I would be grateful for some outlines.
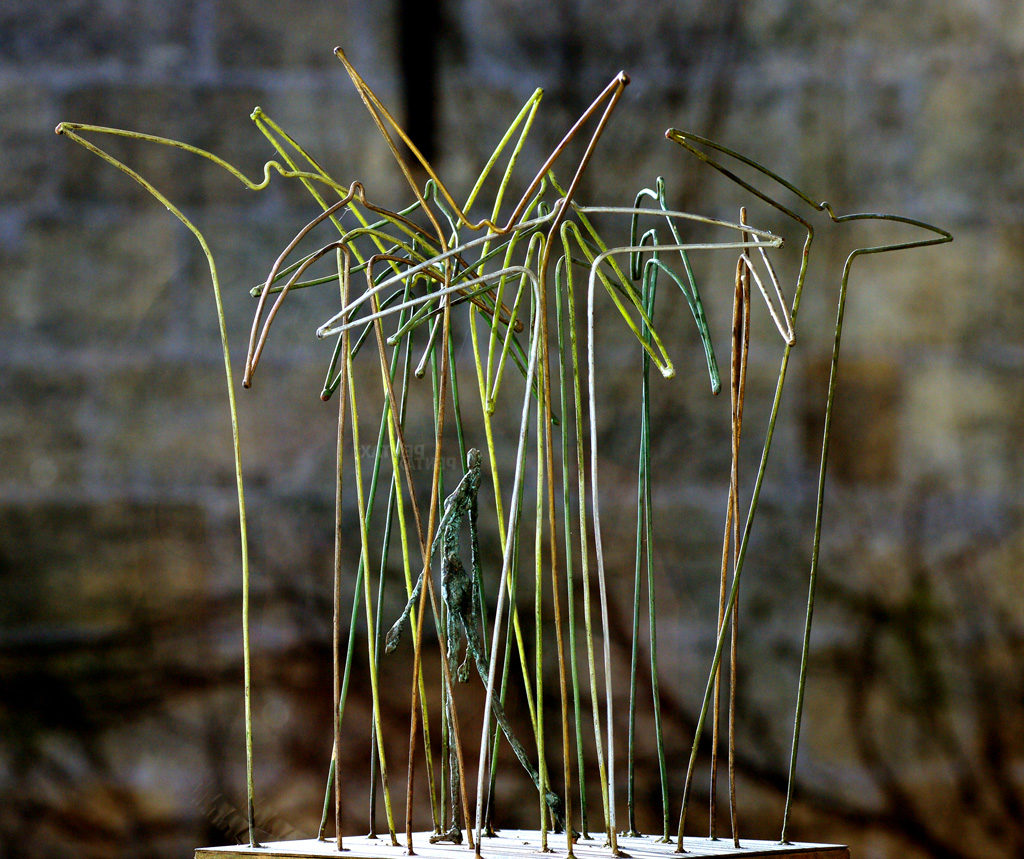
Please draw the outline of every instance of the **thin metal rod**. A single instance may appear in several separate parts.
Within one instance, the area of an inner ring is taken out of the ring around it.
[[[503,564],[495,613],[495,620],[490,651],[491,655],[485,701],[479,758],[475,825],[477,837],[475,854],[480,855],[480,839],[483,827],[483,804],[488,741],[490,736],[490,721],[496,676],[497,660],[493,658],[500,643],[501,623],[506,599],[509,598],[507,586],[514,542],[513,537],[519,528],[517,500],[521,492],[525,459],[525,447],[531,398],[530,391],[536,369],[539,346],[540,324],[540,314],[535,311],[518,443],[512,494],[512,504],[503,553]],[[539,284],[531,271],[529,275],[534,295],[535,306],[539,304]]]
[[[351,364],[347,359],[342,366],[339,384],[335,500],[334,580],[333,586],[334,600],[333,624],[333,712],[334,736],[332,759],[335,778],[334,811],[337,850],[343,850],[342,797],[340,759],[341,739],[340,735],[341,691],[341,596],[343,527],[342,518],[345,415],[348,405],[347,389]],[[342,307],[347,303],[349,285],[347,253],[344,258],[339,286]],[[349,335],[346,331],[342,336],[341,348],[347,358],[349,348]],[[364,576],[369,572],[364,565]]]

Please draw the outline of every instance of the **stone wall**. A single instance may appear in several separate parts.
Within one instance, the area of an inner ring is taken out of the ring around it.
[[[121,174],[51,131],[63,119],[173,136],[218,152],[255,178],[271,153],[247,117],[257,103],[343,181],[358,177],[385,205],[403,202],[401,178],[330,48],[340,43],[383,100],[403,113],[401,16],[440,15],[433,145],[439,170],[453,187],[467,190],[501,130],[537,85],[547,93],[522,161],[536,164],[620,67],[633,78],[580,191],[584,200],[628,205],[637,189],[663,174],[677,207],[731,219],[748,203],[751,222],[789,232],[779,271],[793,283],[800,234],[663,139],[666,126],[695,130],[759,159],[840,211],[889,211],[937,223],[955,233],[955,244],[858,261],[850,284],[822,556],[822,581],[793,837],[850,842],[856,856],[986,856],[1024,853],[1022,654],[1024,331],[1024,13],[1017,3],[636,2],[531,2],[341,3],[113,0],[53,4],[8,0],[0,11],[0,268],[0,854],[23,856],[182,856],[195,844],[230,842],[241,833],[244,798],[236,508],[222,365],[207,269],[193,237]],[[315,829],[329,738],[333,410],[317,400],[328,347],[311,336],[330,302],[304,297],[287,308],[258,385],[240,399],[253,531],[257,779],[263,828],[281,838]],[[740,680],[741,819],[751,838],[777,835],[839,271],[851,247],[910,234],[878,224],[821,225],[800,318],[800,333],[742,608],[751,659]],[[657,491],[664,686],[675,802],[710,649],[728,450],[726,401],[710,398],[683,303],[666,311],[679,377],[657,384],[655,408]],[[222,276],[237,375],[253,307],[248,293],[310,211],[300,193],[280,182],[257,196],[211,165],[141,143],[110,146],[186,211],[211,238]],[[780,353],[777,338],[757,305],[744,457],[748,487]],[[602,418],[612,510],[628,521],[634,475],[615,460],[632,455],[634,425],[625,410]],[[725,349],[733,258],[700,259],[711,326]],[[370,694],[359,674],[350,711],[353,789],[362,797]],[[400,664],[384,672],[399,694],[386,714],[391,760],[404,773],[406,677]],[[531,808],[526,780],[509,776],[507,825],[517,804]],[[631,569],[628,529],[610,541],[610,562]],[[650,747],[641,747],[642,796],[656,795]],[[633,379],[608,375],[607,401],[634,393]],[[605,345],[612,364],[631,344],[612,332]],[[614,593],[629,602],[628,575]]]

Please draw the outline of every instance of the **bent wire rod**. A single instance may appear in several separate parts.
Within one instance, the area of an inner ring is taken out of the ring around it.
[[[745,393],[747,360],[749,349],[750,319],[750,273],[745,254],[741,254],[736,265],[733,302],[730,370],[731,434],[731,459],[720,573],[718,620],[720,625],[723,617],[731,548],[734,556],[739,543],[739,449]],[[735,711],[737,684],[739,608],[737,604],[732,623],[730,649],[727,733],[729,813],[734,848],[740,849],[735,782]],[[709,838],[717,839],[717,786],[720,721],[720,687],[721,669],[715,679],[709,814]],[[740,207],[740,223],[746,223],[746,208]]]
[[[494,240],[495,235],[482,235],[421,262],[391,276],[380,283],[372,285],[317,328],[316,337],[323,338],[339,333],[342,329],[337,323],[375,295],[408,278],[425,271],[461,253]],[[527,221],[521,222],[512,228],[513,233],[543,225],[551,221],[554,216],[554,210]],[[464,288],[475,283],[484,282],[479,279],[470,282],[458,281],[457,288]],[[438,293],[434,292],[428,298],[436,297]],[[400,306],[393,306],[391,310],[399,310]],[[359,317],[364,322],[370,317]]]
[[[806,275],[814,228],[808,220],[741,177],[699,148],[703,146],[736,160],[794,194],[815,212],[825,212],[833,224],[863,220],[881,220],[904,224],[933,233],[933,238],[857,248],[850,253],[845,261],[841,278],[815,506],[815,521],[809,577],[807,610],[805,620],[785,805],[780,841],[787,844],[787,826],[791,810],[805,686],[820,544],[825,477],[847,285],[853,260],[858,256],[935,245],[952,241],[953,237],[948,231],[920,220],[887,213],[859,213],[837,216],[827,201],[818,202],[792,183],[752,159],[707,138],[674,129],[667,129],[666,137],[684,148],[733,182],[804,227],[807,232],[795,288],[791,318],[796,319]],[[728,627],[734,610],[753,521],[766,469],[792,344],[787,343],[784,350],[765,441],[740,544],[734,564],[734,575],[725,609],[723,625],[720,629],[688,766],[679,825],[677,852],[683,852],[683,835],[689,791],[698,748]]]
[[[674,244],[658,244],[659,251],[673,251],[757,248],[764,258],[777,294],[782,305],[783,321],[779,320],[771,298],[762,286],[762,292],[770,314],[784,340],[788,343],[792,340],[792,321],[784,305],[784,298],[764,249],[782,246],[783,240],[769,231],[692,213],[664,209],[658,210],[636,207],[587,206],[581,205],[573,208],[582,215],[590,213],[641,215],[655,215],[668,221],[677,240]],[[753,238],[736,242],[686,243],[678,241],[678,233],[674,226],[674,218],[712,226],[717,226],[750,234]],[[602,250],[591,262],[592,272],[598,269],[602,261],[624,253],[635,254],[650,248],[646,245],[634,243],[626,246]],[[674,373],[670,360],[664,364],[645,345],[645,351],[652,355],[660,371],[665,378],[671,378]],[[651,337],[660,342],[652,323],[634,295],[631,295],[645,324],[651,327]],[[627,319],[637,338],[643,345],[644,339]],[[713,382],[716,394],[719,387]]]
[[[650,249],[650,245],[628,245],[603,251],[596,256],[590,268],[587,295],[588,396],[589,402],[591,471],[591,498],[593,529],[601,614],[604,637],[603,658],[606,683],[608,794],[607,805],[610,832],[616,827],[615,804],[613,700],[607,588],[600,514],[597,428],[594,294],[599,266],[603,260],[618,254],[645,252]],[[765,231],[730,222],[714,221],[718,225],[771,237],[765,243],[757,240],[714,243],[695,242],[676,245],[658,245],[659,250],[678,251],[741,249],[766,245],[776,247],[781,244],[782,239]],[[612,208],[617,212],[631,214],[640,211],[631,207],[599,207],[603,211]],[[692,216],[696,220],[706,220],[698,216]]]
[[[57,135],[64,135],[125,174],[165,207],[195,237],[207,262],[214,299],[225,376],[232,437],[232,447],[239,521],[242,614],[245,755],[246,761],[247,826],[250,848],[260,846],[256,837],[251,680],[250,613],[250,576],[249,545],[238,413],[226,320],[217,266],[212,252],[203,233],[162,193],[140,174],[99,147],[79,135],[77,131],[96,132],[157,143],[183,149],[205,157],[226,169],[255,191],[269,184],[271,165],[283,175],[287,172],[276,162],[266,162],[263,185],[252,183],[230,165],[212,154],[180,142],[124,130],[83,124],[62,122],[55,128]]]
[[[261,331],[259,325],[267,297],[285,259],[305,236],[319,224],[331,217],[337,211],[357,199],[365,206],[392,219],[400,219],[399,214],[369,204],[359,183],[353,181],[349,195],[325,210],[299,231],[275,262],[263,286],[258,293],[258,302],[250,335],[243,386],[249,387],[256,366],[264,349],[271,325],[288,293],[308,268],[332,251],[347,247],[356,239],[369,233],[376,239],[380,231],[365,227],[350,231],[337,240],[326,245],[299,261],[287,282],[282,286]],[[369,287],[354,303],[348,304],[323,326],[321,330],[345,313],[350,313],[367,300],[373,299],[382,289],[420,274],[428,275],[444,283],[449,281],[447,277],[438,273],[434,268],[437,263],[459,258],[465,248],[481,243],[475,242],[424,260],[404,271],[398,271],[398,264],[412,261],[394,254],[380,253],[373,255],[364,267]],[[389,261],[397,273],[385,281],[373,284],[372,265],[374,261]],[[496,319],[508,318],[510,311],[500,304],[494,311]],[[325,337],[334,331],[318,332],[318,337]],[[476,295],[466,295],[469,300],[480,301]],[[463,271],[474,270],[463,262]],[[536,224],[523,224],[523,229],[530,228]]]
[[[609,118],[629,79],[625,72],[619,72],[585,110],[546,159],[525,191],[503,227],[486,218],[473,223],[455,201],[430,164],[351,64],[341,48],[337,47],[334,52],[345,68],[415,196],[426,207],[404,158],[384,125],[390,125],[434,182],[461,223],[473,231],[485,228],[493,234],[501,235],[509,231],[518,220],[531,197],[554,164],[582,127],[597,111],[601,105],[608,101],[604,111],[580,161],[566,198],[571,199],[574,189]],[[564,215],[564,211],[559,211],[556,222]]]
[[[470,280],[446,286],[425,295],[416,297],[349,321],[342,321],[324,335],[325,337],[340,333],[362,325],[369,321],[375,321],[413,307],[418,307],[432,301],[440,296],[445,296],[469,286],[489,283],[495,279],[505,276],[519,274],[534,274],[525,266],[513,265],[480,276]]]
[[[574,208],[583,213],[623,214],[634,215],[653,215],[670,219],[680,219],[711,226],[716,226],[750,234],[753,238],[734,242],[657,244],[658,251],[676,251],[757,248],[764,260],[777,297],[782,304],[781,321],[772,299],[758,277],[757,282],[761,290],[770,315],[784,341],[788,343],[792,341],[792,318],[785,304],[785,300],[765,249],[782,247],[783,239],[770,231],[742,224],[676,210],[661,210],[638,207],[619,207],[582,205]],[[632,244],[602,251],[591,267],[611,256],[629,253],[650,252],[652,245]],[[749,266],[753,265],[748,256],[743,254]]]
[[[483,804],[488,741],[490,734],[490,721],[496,678],[497,657],[501,641],[501,627],[508,590],[507,585],[520,512],[516,501],[522,491],[526,441],[528,433],[532,383],[535,375],[540,343],[541,321],[539,309],[535,309],[530,342],[530,349],[517,447],[517,453],[508,525],[503,552],[502,571],[499,579],[498,594],[490,652],[491,656],[487,680],[479,758],[475,818],[476,840],[476,855],[480,857],[480,841],[483,830]],[[540,308],[540,284],[536,274],[523,266],[520,271],[529,279],[534,298],[534,308]],[[567,837],[573,837],[570,830]]]

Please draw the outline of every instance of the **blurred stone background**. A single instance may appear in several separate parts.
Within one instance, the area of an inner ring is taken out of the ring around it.
[[[535,165],[620,67],[633,78],[579,193],[582,200],[628,205],[637,189],[664,174],[674,206],[732,219],[745,202],[752,222],[783,231],[790,243],[778,262],[791,292],[800,235],[663,139],[666,126],[695,130],[758,158],[841,211],[889,211],[938,223],[956,234],[955,244],[858,262],[851,282],[823,542],[820,595],[792,837],[850,843],[855,858],[1024,856],[1024,494],[1024,277],[1024,9],[1016,2],[621,2],[376,2],[73,0],[51,4],[5,0],[0,15],[0,565],[0,855],[34,857],[186,856],[195,845],[243,838],[244,779],[236,509],[221,359],[206,266],[193,237],[123,176],[52,131],[60,119],[124,127],[177,138],[211,149],[256,176],[271,152],[247,117],[258,103],[344,182],[357,177],[381,203],[402,204],[401,178],[330,49],[340,43],[462,196],[516,109],[538,85],[547,93],[522,163]],[[333,409],[317,400],[328,347],[311,335],[332,304],[316,296],[293,301],[277,328],[258,384],[240,397],[252,527],[258,821],[267,837],[299,837],[316,831],[329,741]],[[839,269],[854,244],[910,234],[875,226],[821,227],[801,312],[800,334],[743,598],[744,661],[738,719],[742,834],[777,838],[809,553],[810,521]],[[709,652],[727,469],[727,400],[709,396],[688,312],[680,301],[664,310],[679,376],[655,383],[660,628],[674,819]],[[223,279],[237,375],[252,311],[248,293],[312,208],[282,181],[256,196],[210,165],[145,145],[110,145],[182,206],[211,237]],[[602,417],[610,527],[609,567],[616,570],[615,659],[623,679],[628,661],[631,502],[636,418],[624,405]],[[748,487],[780,348],[757,304],[744,458]],[[364,831],[369,691],[357,670],[347,720],[351,831]],[[408,664],[384,665],[392,782],[404,782]],[[733,259],[698,262],[720,355],[727,351]],[[533,825],[529,785],[510,762],[498,823]],[[643,828],[658,826],[654,750],[641,744],[638,761]],[[634,376],[608,374],[605,403],[635,400]],[[707,778],[701,774],[691,832],[706,827]],[[606,340],[610,366],[630,342],[613,331]]]

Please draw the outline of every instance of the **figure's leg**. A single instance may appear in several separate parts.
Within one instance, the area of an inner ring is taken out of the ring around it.
[[[448,756],[449,772],[449,801],[451,813],[451,824],[446,832],[430,837],[430,843],[446,842],[462,844],[462,832],[459,823],[459,801],[461,785],[458,764],[458,755],[454,749],[449,748]],[[450,671],[455,672],[457,663],[459,632],[459,618],[450,603],[450,561],[446,558],[442,563],[442,596],[447,612],[446,632],[447,638],[447,655]],[[453,711],[454,701],[450,696],[443,710],[448,727],[449,743],[454,742],[455,733]]]
[[[495,718],[520,762],[539,791],[541,784],[538,772],[532,763],[526,750],[516,737],[500,701],[496,697],[492,699],[491,708]],[[482,682],[487,685],[489,667],[482,657],[482,650],[476,628],[471,629],[463,625],[467,640],[467,651],[472,653]],[[555,792],[547,790],[545,800],[553,819],[555,832],[565,831],[565,819],[561,800]]]
[[[458,612],[458,605],[453,605],[452,583],[453,573],[457,576],[457,570],[453,570],[453,558],[442,557],[442,599],[447,613],[446,626],[446,655],[450,672],[454,673],[457,669],[460,634],[460,616]],[[451,813],[451,824],[446,832],[430,837],[430,843],[447,842],[462,844],[462,832],[459,823],[459,802],[461,786],[457,752],[450,748],[448,754],[449,778],[449,801]],[[448,695],[447,705],[443,707],[444,718],[447,722],[449,741],[454,742],[455,733],[454,722],[454,700]],[[461,570],[461,565],[456,557],[454,561]]]
[[[462,844],[462,832],[459,823],[459,800],[461,788],[457,754],[454,749],[449,749],[448,757],[449,769],[449,801],[451,813],[451,823],[448,829],[442,834],[437,834],[430,837],[430,843],[436,843],[445,842],[457,844]],[[449,741],[453,743],[454,731],[454,720],[452,714],[454,701],[449,699],[448,704],[444,709],[444,717],[447,721]],[[454,631],[450,618],[448,628],[450,636]]]
[[[455,844],[462,844],[462,834],[459,822],[459,801],[461,786],[457,752],[451,750],[449,756],[449,797],[451,813],[451,825],[445,838]],[[450,711],[455,705],[453,699],[449,703],[449,718],[452,723],[449,730],[449,736],[454,739],[454,719]]]
[[[449,615],[449,648],[456,635],[450,624],[457,623],[466,637],[467,659],[473,658],[482,682],[486,688],[489,668],[483,656],[483,649],[474,620],[473,605],[473,588],[463,565],[456,555],[446,562],[442,584],[442,589]],[[542,782],[525,749],[516,737],[500,702],[497,698],[492,698],[492,712],[513,749],[515,754],[539,790]],[[545,798],[554,820],[555,831],[563,831],[565,827],[561,801],[555,793],[548,791]]]

